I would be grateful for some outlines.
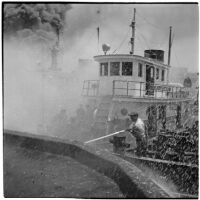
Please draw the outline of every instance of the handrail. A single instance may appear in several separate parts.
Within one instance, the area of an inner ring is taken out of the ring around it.
[[[148,82],[131,81],[123,80],[113,80],[112,93],[113,94],[109,94],[113,96],[134,97],[146,98],[148,97],[158,99],[175,99],[186,98],[189,96],[189,92],[187,88],[179,86],[165,85],[148,83]],[[98,96],[99,94],[99,80],[85,80],[83,84],[82,95],[83,96]]]
[[[92,96],[90,97],[98,96],[99,92],[99,80],[84,80],[83,85],[82,92],[82,96]]]
[[[113,96],[124,96],[143,97],[148,97],[159,98],[172,99],[185,98],[189,96],[189,92],[184,87],[178,86],[165,85],[148,83],[148,82],[131,81],[121,80],[113,80]],[[119,85],[117,88],[116,84],[118,83],[125,83],[125,87],[123,84],[120,88]],[[126,92],[121,92],[121,94],[120,95],[119,90],[125,90],[126,88]],[[130,91],[135,91],[135,95],[133,92]],[[131,83],[133,83],[131,88]],[[139,93],[139,94],[137,93],[138,91]]]

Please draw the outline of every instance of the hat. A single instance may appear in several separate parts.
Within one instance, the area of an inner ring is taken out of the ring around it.
[[[138,113],[136,112],[133,112],[129,113],[129,116],[138,116]]]

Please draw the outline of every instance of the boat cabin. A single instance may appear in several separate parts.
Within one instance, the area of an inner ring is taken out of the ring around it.
[[[99,64],[99,81],[92,80],[88,80],[84,81],[83,95],[92,96],[116,96],[138,98],[148,98],[146,97],[167,99],[182,98],[187,96],[187,93],[184,87],[177,84],[177,85],[168,84],[168,77],[170,66],[163,63],[164,57],[164,51],[160,50],[145,50],[145,55],[144,57],[136,55],[122,54],[101,55],[93,57]],[[162,51],[162,58],[160,55]],[[157,58],[152,58],[154,56]]]
[[[153,85],[167,85],[167,76],[169,67],[160,62],[159,63],[151,60],[150,58],[133,55],[107,55],[105,56],[95,56],[94,58],[99,64],[99,95],[116,95],[125,96],[140,97],[144,97],[149,95],[153,96],[157,95],[159,96],[164,95],[158,91],[154,94]]]

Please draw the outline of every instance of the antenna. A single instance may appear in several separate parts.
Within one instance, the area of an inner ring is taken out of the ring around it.
[[[135,26],[136,22],[135,22],[136,8],[134,8],[134,14],[132,22],[130,26],[131,26],[132,30],[132,35],[130,43],[131,43],[131,49],[130,54],[134,54],[134,48],[135,34]]]
[[[101,8],[100,5],[96,12],[97,16],[97,25],[98,23],[97,32],[97,53],[99,53],[99,47],[100,37],[100,33],[101,19]]]
[[[171,38],[172,26],[168,27],[170,28],[169,37],[169,44],[168,57],[168,65],[170,65],[171,51],[172,42]]]
[[[98,54],[99,52],[99,41],[100,33],[100,29],[101,28],[97,27],[97,41],[98,39],[97,44]]]

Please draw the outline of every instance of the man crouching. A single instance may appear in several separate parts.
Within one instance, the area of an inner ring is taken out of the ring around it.
[[[134,112],[131,112],[129,115],[131,119],[132,122],[128,129],[125,130],[128,131],[136,138],[137,149],[136,147],[136,155],[141,156],[145,156],[147,148],[147,141],[145,133],[145,129],[144,122],[138,117],[138,113]]]

